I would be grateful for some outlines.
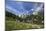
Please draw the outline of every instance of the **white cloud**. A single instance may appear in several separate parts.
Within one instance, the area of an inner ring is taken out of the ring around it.
[[[42,3],[39,7],[37,7],[33,13],[33,15],[37,15],[40,10],[42,9],[43,5]]]
[[[30,9],[33,11],[34,11],[34,9]]]

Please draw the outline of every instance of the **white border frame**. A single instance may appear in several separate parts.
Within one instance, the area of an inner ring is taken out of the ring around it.
[[[0,0],[0,31],[5,31],[5,0]],[[43,24],[46,24],[46,13],[45,15],[46,11],[46,6],[45,8],[46,4],[45,5],[46,1],[46,0],[13,0],[16,1],[27,1],[32,2],[30,1],[35,2],[44,2],[44,8],[45,6],[44,10],[44,14],[45,22],[44,20],[45,23]],[[25,30],[17,30],[20,31],[46,31],[46,25],[44,29],[37,29]]]

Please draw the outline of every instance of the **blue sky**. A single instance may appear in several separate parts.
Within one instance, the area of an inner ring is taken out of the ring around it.
[[[36,12],[42,9],[43,5],[43,3],[31,2],[26,2],[16,1],[10,0],[6,0],[6,7],[7,11],[12,13],[16,15],[21,15],[26,14],[24,15],[28,14],[27,15],[34,13],[32,12]]]

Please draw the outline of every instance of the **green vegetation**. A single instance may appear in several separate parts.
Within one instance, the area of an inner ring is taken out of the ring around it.
[[[37,29],[41,27],[42,29],[43,27],[43,25],[39,25],[35,24],[25,23],[21,22],[17,23],[16,21],[6,21],[6,31],[14,30],[18,30],[29,29],[37,28]]]
[[[38,28],[36,29],[40,28],[43,28],[43,25],[32,24],[28,23],[19,22],[19,23],[15,21],[6,21],[6,31],[15,30],[20,30],[27,29],[31,29]]]
[[[26,18],[22,18],[13,14],[8,12],[6,12],[6,17],[5,17],[5,20],[6,22],[5,23],[6,25],[5,26],[6,28],[5,29],[6,31],[11,31],[11,30],[24,30],[24,29],[34,29],[37,28],[38,30],[39,28],[44,28],[44,22],[42,23],[42,21],[44,21],[44,16],[39,14],[38,15],[30,15],[31,16],[27,15],[27,17]],[[27,20],[30,22],[27,22]],[[20,21],[19,23],[18,21]],[[29,20],[31,20],[29,21]],[[23,22],[23,21],[25,21]],[[17,20],[17,21],[16,20]],[[30,21],[31,21],[31,22]]]
[[[6,29],[7,31],[10,30],[15,30],[13,29],[17,30],[20,29],[18,30],[23,29],[32,28],[32,27],[31,23],[30,25],[27,23],[18,23],[14,21],[6,21]]]

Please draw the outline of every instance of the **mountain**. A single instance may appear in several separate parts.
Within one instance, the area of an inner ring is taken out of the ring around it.
[[[23,18],[24,17],[28,16],[26,15],[31,15],[35,12],[36,15],[36,11],[37,13],[42,7],[43,3],[38,3],[40,2],[36,3],[38,2],[26,2],[14,1],[7,1],[6,4],[6,11],[7,11],[13,14]]]

